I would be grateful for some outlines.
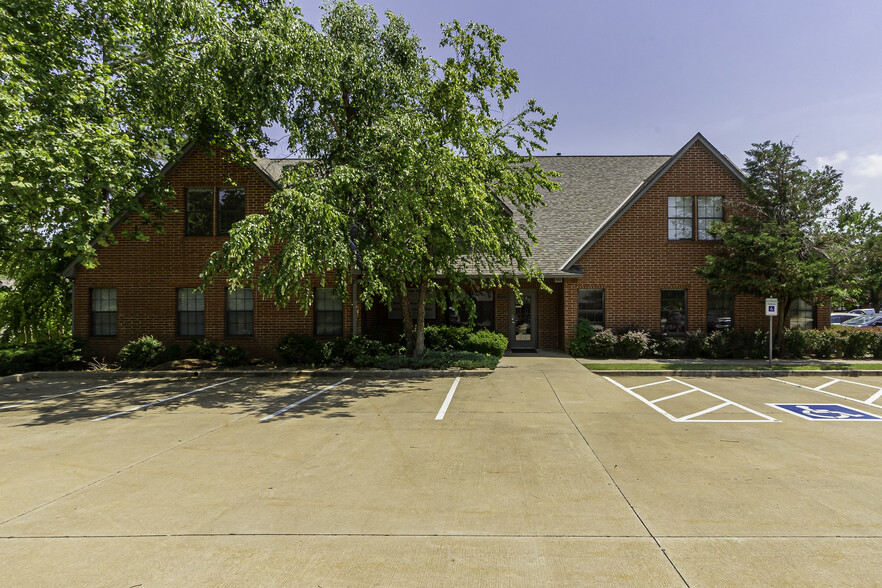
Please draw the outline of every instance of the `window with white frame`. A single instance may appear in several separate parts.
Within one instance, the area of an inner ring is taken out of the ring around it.
[[[115,288],[95,288],[91,290],[90,300],[91,326],[91,334],[94,336],[113,336],[117,335],[117,292]]]
[[[179,336],[196,337],[204,336],[204,293],[193,288],[177,288],[177,333]]]
[[[254,308],[253,303],[253,290],[250,288],[242,288],[234,290],[227,289],[225,298],[226,330],[226,335],[239,336],[248,336],[253,335],[254,324],[253,315]]]

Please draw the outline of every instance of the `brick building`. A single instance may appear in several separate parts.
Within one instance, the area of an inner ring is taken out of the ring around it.
[[[743,194],[741,171],[698,133],[673,156],[540,156],[542,167],[560,172],[561,191],[545,195],[546,206],[535,212],[537,243],[532,256],[544,274],[547,290],[534,283],[523,283],[521,302],[507,288],[475,292],[479,324],[507,334],[512,349],[565,349],[580,316],[612,330],[638,329],[672,334],[731,327],[748,330],[768,327],[761,300],[710,291],[694,271],[717,246],[706,232],[707,223],[722,219]],[[294,302],[282,310],[247,289],[231,291],[219,282],[198,293],[199,275],[210,253],[220,248],[232,223],[248,214],[260,213],[276,186],[285,160],[262,159],[242,167],[191,146],[165,168],[166,178],[176,194],[161,235],[148,228],[149,241],[132,241],[120,235],[128,219],[120,217],[111,224],[118,243],[98,250],[98,266],[89,270],[74,261],[63,273],[74,281],[73,334],[87,339],[94,355],[113,355],[128,342],[148,333],[167,343],[184,346],[199,337],[241,345],[254,355],[271,356],[276,343],[287,333],[298,332],[324,338],[354,333],[391,336],[401,330],[400,309],[375,305],[370,311],[339,298],[333,290],[334,276],[326,276],[324,287],[315,279],[316,301],[306,314]],[[792,325],[829,327],[829,312],[796,303],[789,319]],[[430,307],[427,314],[429,324],[457,322],[456,309]]]

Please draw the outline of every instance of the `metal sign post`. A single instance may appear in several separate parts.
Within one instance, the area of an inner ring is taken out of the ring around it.
[[[767,298],[765,301],[765,305],[766,315],[769,316],[769,355],[768,353],[770,367],[772,366],[773,350],[773,317],[778,316],[778,300],[775,298]]]

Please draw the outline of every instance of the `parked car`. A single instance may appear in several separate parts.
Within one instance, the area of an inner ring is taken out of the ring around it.
[[[873,315],[860,315],[845,321],[839,326],[848,327],[864,328],[873,327],[882,327],[882,314],[875,314]]]
[[[862,314],[847,312],[835,312],[831,313],[831,317],[830,321],[832,326],[841,326],[842,323],[850,319],[855,318],[861,316],[867,316]]]
[[[874,308],[856,308],[847,312],[857,314],[872,315],[877,313]]]

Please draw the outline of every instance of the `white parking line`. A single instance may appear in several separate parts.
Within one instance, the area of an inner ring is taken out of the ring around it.
[[[652,408],[673,422],[694,422],[729,423],[760,422],[781,422],[776,419],[734,402],[703,389],[695,387],[674,378],[668,377],[662,380],[629,388],[606,376],[602,376],[608,381]],[[683,417],[677,417],[659,407],[658,403],[691,393],[699,393],[723,401],[711,407]],[[670,381],[684,386],[686,390],[655,400],[650,400],[635,392],[637,389],[659,384],[670,383]],[[760,417],[760,419],[698,419],[696,418],[729,406],[735,407]]]
[[[835,378],[828,376],[823,376],[832,381],[816,387],[812,387],[776,378],[768,378],[770,380],[813,391],[843,399],[864,404],[878,408],[882,408],[879,404],[874,403],[882,397],[882,388],[857,382]],[[877,392],[865,400],[843,395],[828,391],[825,388],[837,383],[844,383],[857,385],[877,390]]]
[[[153,406],[159,404],[196,393],[228,383],[241,379],[242,378],[234,378],[232,379],[217,383],[184,393],[176,395],[160,400],[121,411],[105,416],[91,420],[94,422],[100,421]]]
[[[281,409],[261,419],[260,422],[265,422],[309,400],[351,379],[352,378],[347,377],[308,396]]]
[[[460,381],[460,377],[456,377],[447,395],[443,404],[435,418],[435,420],[442,420],[451,402],[458,385]]]
[[[45,397],[42,398],[24,402],[18,404],[5,406],[0,407],[0,410],[12,409],[30,404],[37,403],[53,399],[72,395],[85,392],[110,387],[117,385],[136,381],[133,379],[129,379],[121,381],[103,385],[78,390],[71,392]]]

